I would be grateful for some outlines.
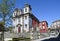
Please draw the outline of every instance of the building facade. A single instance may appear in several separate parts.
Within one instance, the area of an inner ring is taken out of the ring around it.
[[[14,28],[14,32],[20,33],[21,31],[21,33],[24,32],[37,31],[38,31],[39,27],[39,20],[33,15],[31,11],[32,9],[30,5],[29,4],[25,4],[24,8],[22,9],[18,9],[17,7],[14,11],[13,16],[13,20],[12,18]]]
[[[53,22],[52,23],[50,27],[53,29],[59,28],[58,29],[60,28],[60,20],[57,20]]]
[[[40,32],[47,32],[48,28],[48,24],[47,21],[43,21],[39,23]]]

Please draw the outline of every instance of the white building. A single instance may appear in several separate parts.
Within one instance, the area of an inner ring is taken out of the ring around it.
[[[51,28],[56,28],[54,29],[59,28],[60,28],[60,20],[57,20],[53,22],[52,21]]]
[[[16,8],[14,11],[13,16],[13,20],[12,18],[13,24],[13,25],[15,28],[14,27],[14,32],[18,33],[21,32],[21,33],[24,32],[28,32],[32,30],[32,28],[37,30],[39,25],[39,21],[31,12],[31,6],[27,4],[26,3],[23,9],[24,10]],[[34,25],[36,26],[33,26]]]

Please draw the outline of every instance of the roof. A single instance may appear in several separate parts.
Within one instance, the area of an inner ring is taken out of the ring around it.
[[[36,17],[32,14],[30,13],[26,13],[26,14],[22,14],[18,16],[12,18],[17,18],[18,17],[25,16],[23,15],[29,14],[31,18],[35,18],[35,21],[36,19],[39,23],[40,22],[37,17]]]
[[[25,5],[25,7],[31,7],[31,4],[30,6],[27,2]]]
[[[27,2],[24,7],[25,9],[25,7],[29,7],[31,11],[32,8],[31,7],[31,4],[30,6]]]
[[[37,17],[36,17],[32,14],[30,14],[31,19],[32,18],[36,18],[34,19],[37,20],[39,22],[40,22]]]
[[[56,20],[51,23],[60,22],[60,20]]]
[[[17,11],[22,11],[22,9],[16,8],[13,10],[15,11],[19,12]]]

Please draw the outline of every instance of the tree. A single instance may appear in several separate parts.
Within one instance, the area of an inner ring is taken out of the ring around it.
[[[1,21],[0,24],[0,32],[3,31],[4,24],[5,23]]]
[[[10,26],[9,29],[10,33],[12,33],[12,26]]]
[[[11,21],[12,20],[10,20],[12,16],[12,12],[15,2],[15,0],[2,0],[2,2],[0,2],[0,18],[2,18],[2,20],[4,23],[4,25],[2,33],[2,41],[4,41],[4,27],[6,27],[6,24]],[[8,22],[7,23],[7,21],[8,21]]]
[[[4,28],[4,22],[0,22],[0,32],[3,31]],[[2,36],[1,36],[1,39],[2,39]],[[0,40],[0,41],[2,41],[2,40]],[[2,35],[2,34],[1,34]]]

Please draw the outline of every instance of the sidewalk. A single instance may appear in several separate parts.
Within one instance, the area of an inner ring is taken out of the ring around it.
[[[45,38],[33,40],[31,41],[41,41],[47,39],[54,38],[58,37],[59,34],[58,34],[55,36],[45,37]]]

